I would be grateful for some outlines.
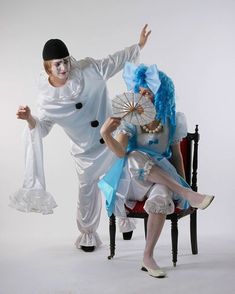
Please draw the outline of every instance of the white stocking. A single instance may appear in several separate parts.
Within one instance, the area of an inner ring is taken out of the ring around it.
[[[153,183],[161,184],[166,186],[172,191],[184,197],[184,198],[190,202],[191,206],[201,203],[205,197],[205,196],[190,189],[182,186],[178,183],[172,178],[163,170],[159,167],[155,165],[154,165],[151,170],[147,178],[147,180]]]
[[[145,248],[144,253],[143,261],[145,265],[146,266],[152,269],[157,269],[159,268],[153,257],[154,248],[158,240],[162,230],[166,217],[166,215],[157,213],[150,213],[148,218],[147,227],[147,235]]]

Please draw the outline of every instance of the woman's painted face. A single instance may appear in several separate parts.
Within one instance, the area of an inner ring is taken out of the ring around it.
[[[150,92],[152,91],[147,88],[140,87],[139,89],[139,93],[144,96],[148,98],[153,102],[154,95],[152,94],[154,93]]]
[[[59,79],[64,80],[68,78],[71,67],[71,63],[69,55],[68,57],[61,59],[56,59],[51,61],[51,74],[55,77]]]

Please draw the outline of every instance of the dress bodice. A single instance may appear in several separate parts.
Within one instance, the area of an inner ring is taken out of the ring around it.
[[[170,141],[170,132],[169,123],[167,122],[163,126],[163,130],[158,133],[148,133],[144,132],[140,126],[135,126],[131,124],[126,122],[122,122],[121,126],[119,128],[119,132],[127,134],[131,138],[135,137],[136,139],[137,146],[141,148],[142,147],[147,148],[160,154],[167,152],[168,146],[177,143],[184,138],[187,134],[187,126],[185,116],[182,112],[176,112],[176,124],[173,136]]]
[[[158,133],[149,133],[143,132],[142,128],[139,126],[136,127],[137,139],[137,143],[139,147],[144,147],[154,151],[162,154],[163,153],[166,151],[168,144],[169,133],[169,129],[167,125],[165,125],[162,131]]]

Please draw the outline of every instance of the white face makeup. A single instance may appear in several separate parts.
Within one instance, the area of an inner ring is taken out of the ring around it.
[[[71,66],[70,58],[68,55],[68,57],[61,59],[56,59],[51,61],[51,72],[53,76],[61,80],[65,80],[68,78]]]

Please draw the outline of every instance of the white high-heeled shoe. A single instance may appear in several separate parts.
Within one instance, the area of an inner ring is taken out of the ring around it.
[[[202,209],[202,210],[207,208],[211,203],[215,197],[216,196],[210,195],[204,195],[205,197],[201,203],[193,205],[193,204],[190,205],[194,208],[197,208]]]
[[[148,272],[149,275],[153,277],[160,278],[164,278],[166,275],[166,273],[160,269],[152,269],[144,265],[146,264],[142,263],[142,265],[141,270],[144,271]]]

